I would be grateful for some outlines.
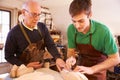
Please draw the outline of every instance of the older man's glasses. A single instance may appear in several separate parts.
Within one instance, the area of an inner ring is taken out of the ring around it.
[[[25,11],[29,13],[31,15],[29,16],[36,17],[40,17],[40,12],[39,14],[35,13],[32,13],[25,9]]]

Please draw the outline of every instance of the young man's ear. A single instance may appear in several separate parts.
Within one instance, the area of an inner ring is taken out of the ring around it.
[[[92,12],[91,10],[88,16],[88,18],[91,18],[92,16]]]

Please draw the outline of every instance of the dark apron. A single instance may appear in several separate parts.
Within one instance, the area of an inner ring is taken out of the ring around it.
[[[23,33],[25,37],[29,44],[24,50],[22,54],[20,55],[19,59],[26,65],[31,62],[38,62],[39,61],[41,63],[45,62],[44,61],[43,57],[45,52],[44,47],[44,39],[38,26],[38,29],[39,33],[42,38],[41,40],[35,43],[31,43],[31,42],[28,36],[23,27],[21,23],[20,24],[19,23],[21,30]]]
[[[90,44],[78,44],[76,43],[78,51],[79,51],[79,60],[78,58],[79,62],[78,60],[79,65],[86,66],[86,67],[90,67],[100,63],[104,61],[107,57],[106,55],[105,55],[101,52],[97,50],[91,45],[91,40],[92,36],[90,33]],[[89,80],[106,80],[106,71],[101,71],[101,72],[93,74],[94,75],[86,75]],[[75,37],[75,42],[76,40],[76,35]]]
[[[35,62],[40,61],[38,62],[43,63],[44,59],[43,58],[45,51],[46,50],[42,49],[43,44],[42,41],[38,41],[37,43],[33,43],[29,44],[27,48],[23,51],[22,55],[19,57],[22,62],[24,62],[24,64],[27,64],[31,62]]]

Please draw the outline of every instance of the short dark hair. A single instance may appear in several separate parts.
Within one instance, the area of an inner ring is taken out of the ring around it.
[[[82,12],[86,12],[84,13],[89,14],[91,11],[91,7],[92,3],[91,0],[73,0],[70,5],[69,10],[69,12],[72,17]]]

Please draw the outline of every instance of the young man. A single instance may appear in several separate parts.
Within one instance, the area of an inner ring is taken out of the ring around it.
[[[40,18],[41,11],[41,7],[40,7],[39,3],[34,0],[29,0],[23,5],[22,10],[23,21],[19,24],[18,24],[12,29],[11,30],[8,35],[5,46],[5,58],[9,63],[18,65],[24,64],[28,67],[32,67],[36,69],[41,67],[42,65],[43,56],[45,48],[46,47],[47,49],[54,58],[55,58],[57,66],[60,67],[60,68],[65,66],[65,62],[62,60],[58,51],[56,48],[54,43],[45,24],[38,22]],[[26,32],[26,36],[25,34]],[[26,37],[27,35],[27,39]]]
[[[75,57],[76,49],[78,50],[79,54],[79,59],[78,63],[79,65],[74,68],[74,71],[78,71],[85,74],[88,78],[90,80],[106,80],[106,71],[107,69],[116,65],[120,62],[120,60],[117,46],[115,41],[114,40],[112,35],[108,28],[103,24],[94,20],[91,19],[92,14],[91,7],[91,0],[73,0],[71,4],[70,5],[69,12],[71,16],[73,24],[70,24],[68,28],[67,34],[68,38],[68,50],[67,57],[68,55],[67,63],[68,65],[71,60],[72,59],[72,62],[75,62],[75,59],[69,58],[70,57],[72,56]]]

